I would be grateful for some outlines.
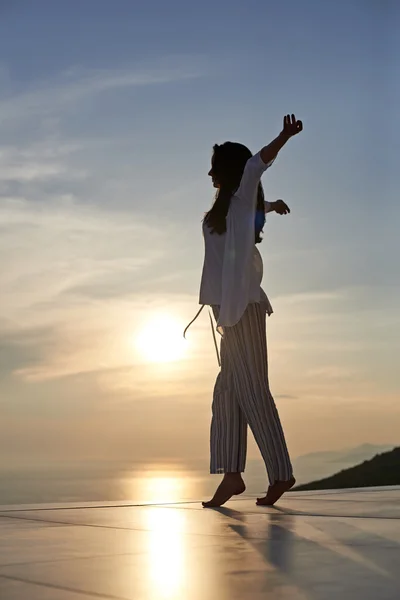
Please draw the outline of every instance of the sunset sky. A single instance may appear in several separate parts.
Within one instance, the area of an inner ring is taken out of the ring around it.
[[[400,266],[400,208],[398,196],[400,65],[400,6],[395,0],[285,1],[272,3],[259,0],[185,2],[181,0],[140,2],[95,0],[61,2],[16,0],[0,3],[0,244],[1,276],[0,313],[0,464],[26,464],[30,461],[107,459],[140,461],[208,459],[209,420],[213,385],[218,368],[206,310],[189,331],[187,343],[180,338],[184,327],[197,311],[203,248],[200,220],[213,201],[213,190],[207,175],[213,143],[229,140],[243,142],[255,152],[279,133],[284,113],[293,112],[304,121],[304,132],[288,144],[263,180],[267,199],[283,198],[293,210],[289,216],[268,215],[261,251],[264,259],[264,287],[276,312],[268,321],[271,386],[283,421],[292,455],[371,443],[400,443]]]

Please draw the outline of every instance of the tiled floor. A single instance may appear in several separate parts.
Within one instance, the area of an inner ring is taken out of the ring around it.
[[[253,497],[237,500],[218,510],[204,510],[199,503],[147,506],[106,505],[18,507],[0,507],[0,600],[87,600],[91,599],[136,600],[265,600],[270,598],[276,600],[398,600],[400,596],[400,489],[387,490],[298,493],[289,494],[273,509],[255,507]]]

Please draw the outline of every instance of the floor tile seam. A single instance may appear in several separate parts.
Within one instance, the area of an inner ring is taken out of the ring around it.
[[[75,510],[90,510],[107,509],[130,508],[147,508],[155,507],[166,508],[170,507],[175,508],[182,508],[186,505],[201,504],[201,500],[190,500],[190,501],[159,503],[137,503],[115,504],[110,505],[104,504],[100,504],[92,506],[81,505],[75,506],[68,506],[68,504],[62,506],[46,507],[35,506],[34,508],[10,508],[2,510],[0,505],[0,517],[11,513],[20,512],[41,512],[52,511]],[[361,500],[356,498],[352,499],[331,498],[294,495],[284,499],[288,501],[294,499],[302,501],[333,502],[335,503],[340,502],[364,502],[372,503],[377,501],[374,499],[365,499]],[[257,499],[257,495],[252,496],[243,496],[240,498],[230,500],[231,503],[241,503],[245,500],[250,500]],[[336,496],[342,495],[339,491]],[[370,493],[375,494],[378,492],[371,492]],[[396,501],[390,500],[394,503]]]
[[[138,531],[150,533],[155,529],[147,529],[135,527],[123,527],[117,526],[105,525],[82,523],[61,523],[61,525],[66,525],[70,527],[85,527],[97,529],[103,529],[119,531],[137,532]],[[191,532],[179,531],[180,535],[190,536],[205,537],[228,538],[233,536],[228,535],[211,533],[203,533]],[[43,521],[39,519],[31,519],[20,517],[13,517],[19,521],[23,521],[43,523],[53,523],[60,524],[59,522],[55,522]]]
[[[293,516],[311,518],[337,519],[353,519],[376,520],[400,521],[400,516],[387,516],[365,515],[358,515],[338,514],[334,515],[318,514],[313,514],[293,512],[287,512],[279,511],[280,514],[287,516]],[[256,513],[246,513],[249,514],[258,514]]]
[[[76,588],[72,588],[65,586],[58,585],[34,580],[1,574],[0,575],[0,579],[2,578],[8,580],[23,583],[40,587],[43,587],[55,590],[59,590],[76,594],[100,599],[101,600],[130,600],[126,597],[118,596],[106,594],[102,594],[97,592],[87,591]]]
[[[353,519],[376,520],[382,520],[399,521],[400,517],[396,516],[359,515],[353,515],[339,514],[334,515],[301,513],[275,509],[276,510],[266,512],[262,511],[244,512],[239,513],[243,516],[256,515],[270,515],[286,517],[295,517],[333,519]],[[130,531],[153,531],[150,529],[146,529],[135,527],[126,527],[111,525],[107,525],[88,523],[78,523],[58,521],[54,521],[22,516],[8,516],[7,518],[22,522],[47,524],[47,526],[82,527],[87,527],[103,529]],[[180,532],[186,535],[203,535],[212,536],[217,534],[206,534],[200,533]],[[228,518],[223,512],[215,511]]]
[[[16,567],[38,566],[65,563],[76,561],[80,562],[84,561],[109,559],[116,558],[137,557],[150,554],[150,551],[146,550],[145,551],[104,554],[85,556],[73,556],[56,559],[36,560],[30,561],[16,562],[5,564],[0,564],[0,577],[8,577],[7,573],[3,573],[4,570],[13,569]],[[398,545],[396,541],[387,543],[379,544],[379,549],[392,550],[397,550]],[[371,547],[370,542],[349,542],[348,546],[352,548],[367,548]],[[258,536],[249,535],[241,541],[246,542],[250,540],[254,543],[255,540],[264,541],[269,538]],[[343,546],[343,540],[331,540],[328,544],[329,547]],[[311,541],[307,538],[298,538],[294,543],[301,543]],[[192,544],[191,548],[200,549],[206,547],[201,544]],[[237,540],[237,538],[232,536],[217,536],[223,539],[228,539]],[[274,543],[287,543],[282,540],[275,540]]]
[[[149,551],[139,551],[135,552],[126,552],[96,555],[84,556],[74,556],[55,559],[36,560],[30,561],[17,562],[5,564],[0,564],[0,578],[2,575],[2,570],[10,568],[28,566],[35,565],[41,565],[57,563],[61,563],[73,561],[80,561],[102,559],[106,559],[130,556],[137,556],[149,554]]]
[[[104,504],[100,504],[92,506],[81,505],[77,506],[68,506],[68,504],[62,506],[44,507],[35,506],[34,508],[10,508],[2,510],[0,505],[0,516],[10,513],[21,512],[42,512],[51,511],[74,510],[116,509],[121,508],[132,508],[155,507],[161,507],[194,504],[201,504],[201,500],[195,500],[191,501],[174,502],[162,503],[137,503],[116,504],[110,505]],[[237,501],[236,499],[231,501]]]

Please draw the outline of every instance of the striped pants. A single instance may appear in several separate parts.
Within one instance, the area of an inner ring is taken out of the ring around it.
[[[211,439],[211,456],[210,473],[244,472],[245,468],[247,447],[247,425],[249,425],[265,463],[270,482],[289,480],[292,476],[292,468],[282,428],[276,407],[269,388],[268,376],[266,330],[266,309],[264,304],[249,304],[239,323],[232,327],[225,327],[221,343],[221,369],[215,384],[212,408]],[[218,319],[219,307],[213,306],[214,317]]]

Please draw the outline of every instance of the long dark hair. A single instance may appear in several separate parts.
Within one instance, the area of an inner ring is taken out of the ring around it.
[[[218,182],[219,186],[214,203],[211,209],[206,213],[204,221],[211,230],[212,233],[216,233],[220,235],[226,232],[226,219],[228,212],[232,195],[236,192],[240,184],[246,163],[252,156],[251,151],[245,146],[239,143],[227,141],[221,145],[216,144],[213,148],[212,165],[212,175]],[[260,243],[262,239],[261,235],[265,222],[264,194],[261,182],[258,187],[256,215],[255,222],[255,243]]]

